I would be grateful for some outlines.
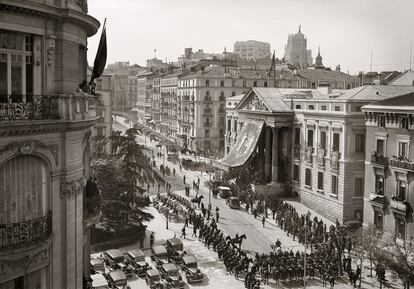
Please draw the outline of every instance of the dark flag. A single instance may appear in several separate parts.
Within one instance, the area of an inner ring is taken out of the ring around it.
[[[271,75],[271,70],[272,72],[275,68],[276,61],[275,58],[275,52],[274,50],[271,62],[271,64],[268,74]]]
[[[106,19],[105,19],[99,44],[96,56],[95,58],[94,65],[90,82],[93,82],[93,80],[101,76],[103,72],[106,65],[107,56],[107,52],[106,31]]]

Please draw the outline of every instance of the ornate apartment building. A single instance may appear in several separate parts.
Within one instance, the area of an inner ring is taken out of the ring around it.
[[[94,221],[97,213],[85,195],[89,166],[88,148],[91,129],[96,123],[96,97],[79,91],[78,85],[87,78],[87,38],[95,34],[100,22],[87,14],[87,1],[15,0],[3,0],[0,4],[0,231],[0,288],[46,289],[59,288],[83,288],[83,276],[89,272],[89,227]]]
[[[365,162],[364,225],[374,225],[381,230],[404,240],[412,240],[414,233],[413,211],[414,205],[414,161],[413,126],[414,93],[411,93],[376,102],[362,107],[365,116],[366,132],[366,142],[367,146]]]
[[[259,191],[263,193],[277,193],[290,192],[298,195],[302,203],[333,221],[344,222],[354,220],[362,221],[363,214],[371,214],[366,201],[364,211],[364,194],[367,199],[368,183],[372,188],[373,176],[373,167],[366,157],[366,153],[375,147],[371,142],[370,131],[366,124],[366,116],[360,108],[375,101],[414,92],[414,87],[410,86],[393,87],[389,86],[365,86],[333,93],[323,89],[303,89],[253,88],[238,103],[235,109],[237,116],[237,123],[233,122],[232,127],[237,126],[237,132],[230,128],[227,133],[236,134],[236,140],[229,140],[230,151],[217,165],[225,169],[242,166],[252,157],[257,161],[259,175],[264,175],[268,183],[260,187]],[[389,149],[388,156],[397,147],[393,142]],[[229,111],[228,120],[234,115],[234,111]],[[407,136],[398,138],[407,142]],[[384,137],[383,131],[379,136]]]
[[[160,132],[174,140],[176,137],[178,127],[177,116],[177,101],[178,79],[181,74],[182,74],[181,70],[174,73],[168,74],[160,79],[160,85],[161,97],[160,101],[161,119]]]

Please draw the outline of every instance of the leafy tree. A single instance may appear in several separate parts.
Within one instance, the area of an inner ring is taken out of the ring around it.
[[[403,241],[395,237],[389,237],[384,240],[382,245],[378,251],[377,250],[378,257],[385,266],[390,270],[395,273],[402,282],[404,286],[404,288],[408,289],[410,284],[414,284],[414,244],[412,239],[410,242]]]
[[[103,201],[102,208],[104,215],[119,223],[127,223],[130,221],[139,221],[152,219],[152,215],[144,212],[140,209],[148,204],[148,198],[143,195],[145,190],[141,187],[145,184],[153,181],[152,172],[152,168],[142,150],[142,147],[136,143],[135,139],[137,134],[136,130],[132,128],[127,130],[124,135],[118,131],[113,132],[112,137],[112,156],[102,156],[93,160],[92,165],[94,169],[98,187],[101,193]]]

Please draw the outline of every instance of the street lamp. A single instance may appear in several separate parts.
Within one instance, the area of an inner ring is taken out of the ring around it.
[[[166,215],[166,229],[168,230],[169,229],[168,226],[169,212],[169,211],[167,208]]]

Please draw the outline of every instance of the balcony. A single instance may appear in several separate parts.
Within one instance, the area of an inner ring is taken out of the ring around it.
[[[339,161],[340,153],[337,151],[332,151],[331,154],[331,159],[330,161],[331,169],[336,170],[340,169],[339,168]]]
[[[300,160],[300,149],[301,149],[300,145],[294,145],[293,150],[293,155],[295,160]]]
[[[317,163],[318,165],[323,167],[324,165],[325,149],[319,148],[318,147],[317,154]]]
[[[393,159],[390,160],[390,166],[393,167],[398,168],[409,171],[414,172],[414,163],[405,158],[399,157],[395,157],[394,155]]]
[[[395,213],[400,214],[406,216],[408,211],[408,203],[405,201],[400,200],[400,199],[395,196],[393,196],[390,202],[390,209]]]
[[[370,193],[369,198],[370,203],[374,206],[379,207],[382,209],[384,209],[386,204],[386,198],[384,195],[382,189],[381,191],[377,191],[373,192]]]
[[[212,114],[212,109],[210,108],[204,108],[203,110],[203,114]]]
[[[73,93],[75,94],[57,95],[45,95],[23,96],[0,96],[0,122],[8,121],[9,122],[15,121],[54,120],[68,120],[66,121],[92,119],[96,118],[95,104],[98,96],[92,95],[85,93]]]
[[[207,102],[212,102],[212,100],[211,96],[205,96],[204,101]]]
[[[312,159],[313,147],[307,146],[305,149],[305,161],[309,163],[312,163]]]
[[[379,153],[375,151],[371,154],[371,163],[374,164],[379,165],[383,167],[387,166],[388,164],[388,159],[381,153]]]
[[[27,247],[28,245],[47,240],[50,236],[52,232],[52,215],[50,212],[48,215],[40,218],[28,221],[16,223],[6,224],[0,224],[0,235],[2,236],[0,239],[0,250],[6,249],[10,249],[20,247]]]

